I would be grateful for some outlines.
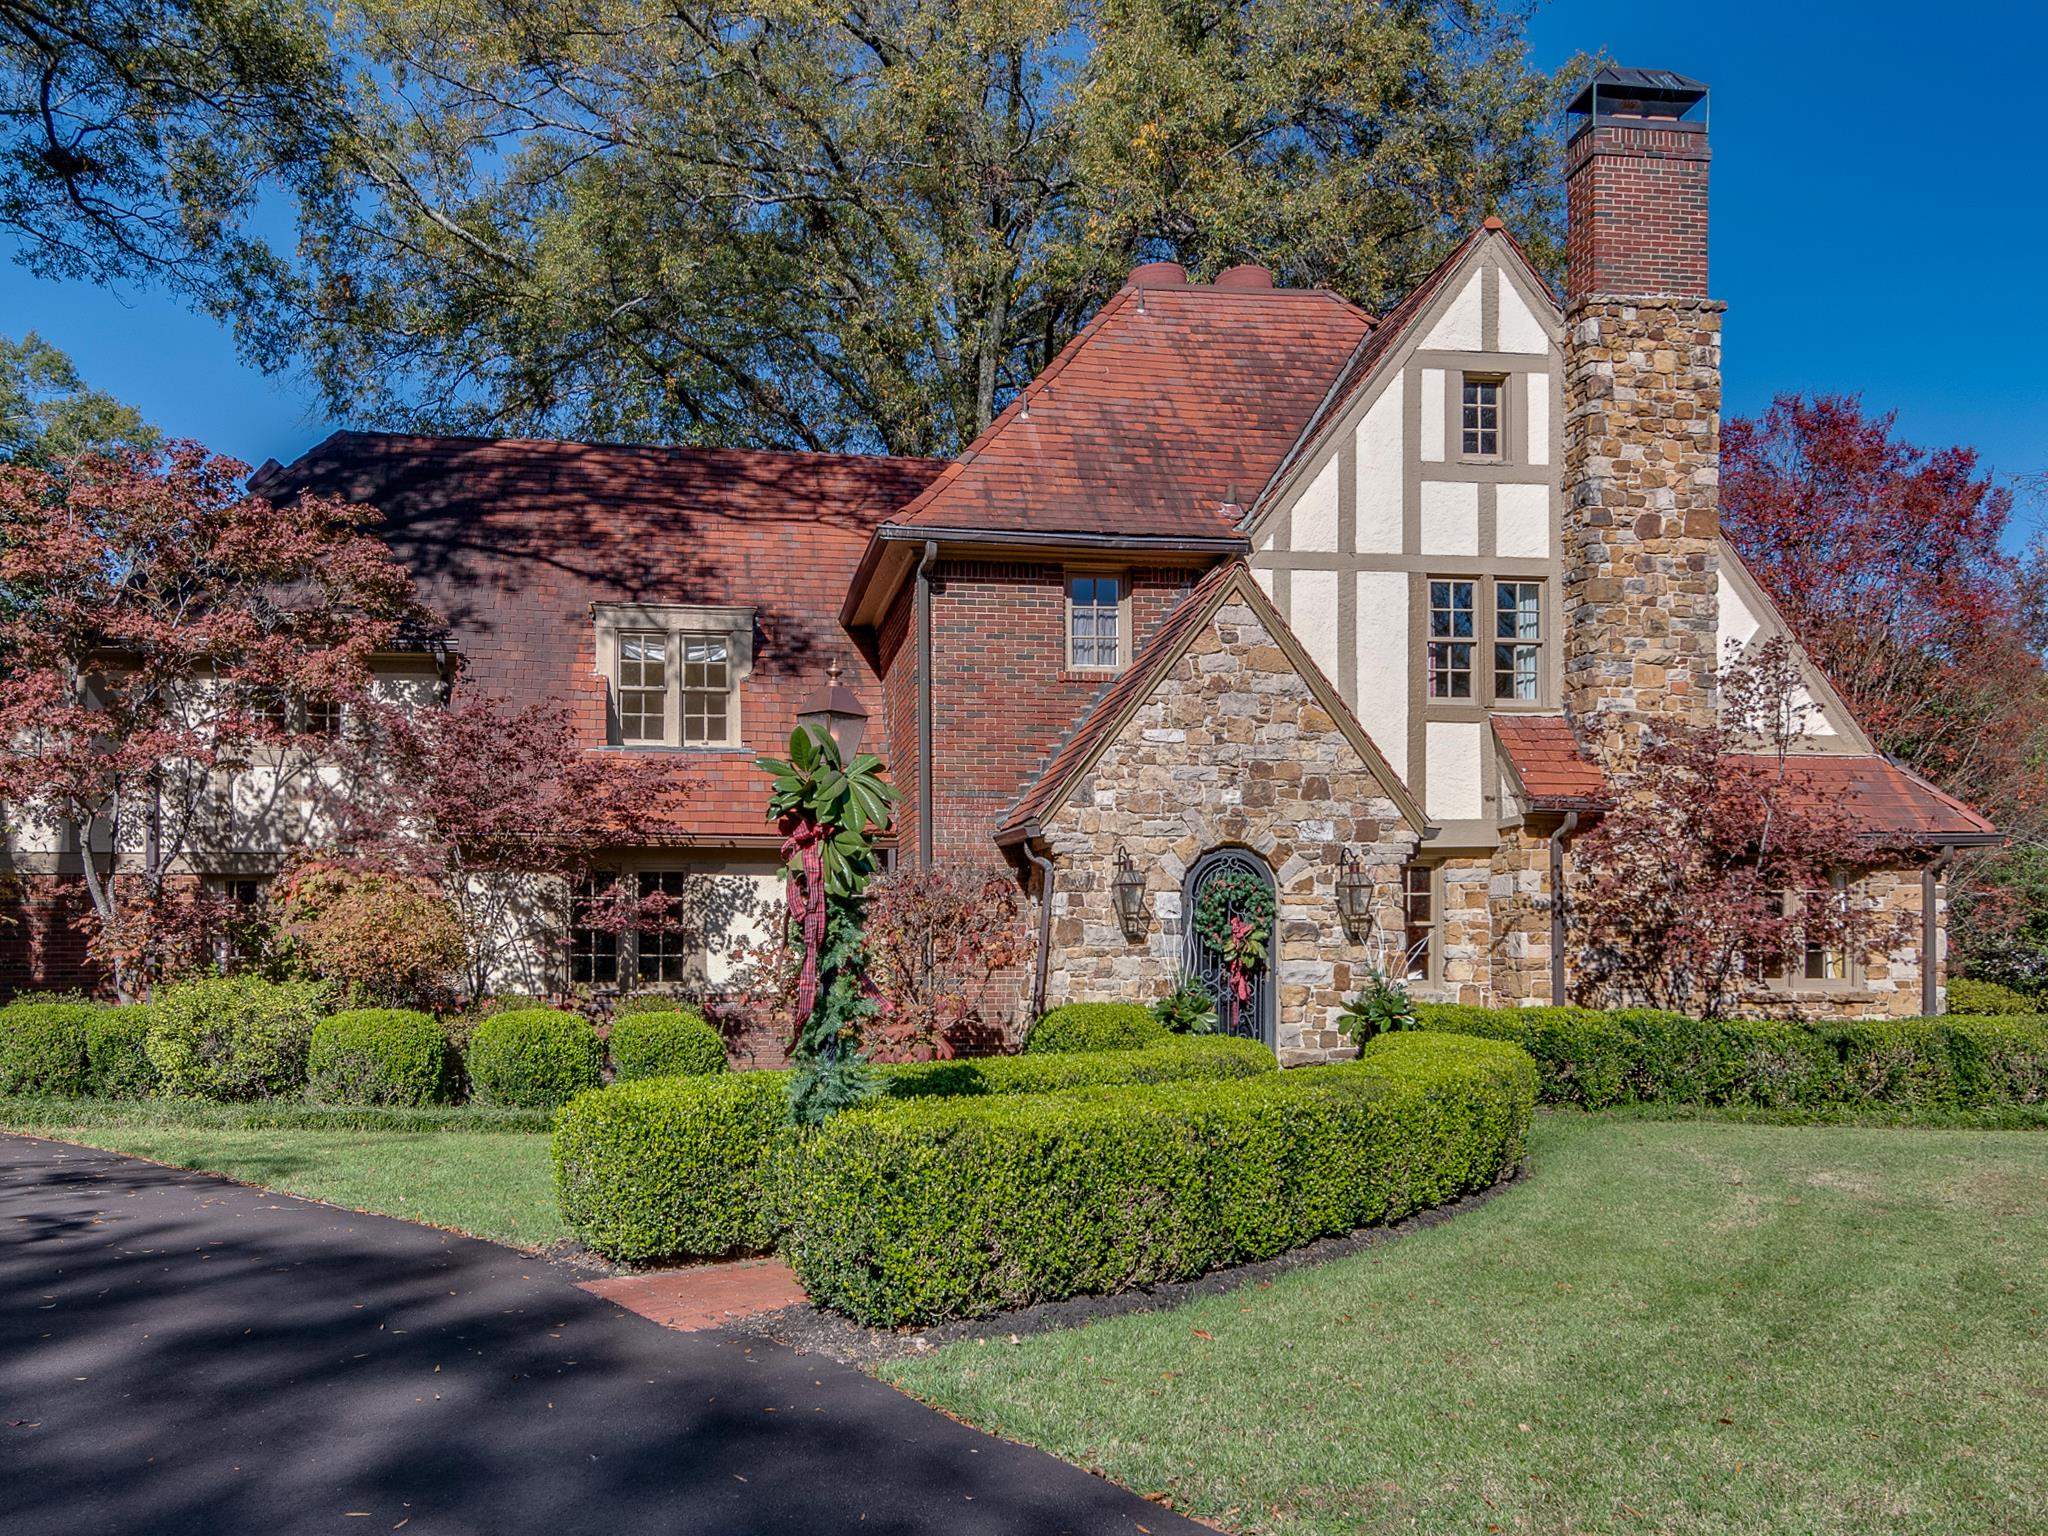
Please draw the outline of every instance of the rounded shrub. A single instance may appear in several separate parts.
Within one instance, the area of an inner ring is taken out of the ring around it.
[[[314,1028],[327,1009],[329,992],[324,983],[303,981],[271,982],[255,976],[209,977],[171,986],[154,995],[145,1048],[164,1095],[225,1101],[277,1098],[298,1094],[305,1086],[307,1055]]]
[[[603,1047],[591,1023],[576,1013],[552,1009],[527,1009],[494,1014],[478,1024],[471,1038],[465,1064],[474,1097],[483,1104],[525,1108],[554,1108],[600,1081]]]
[[[1946,1011],[1949,1016],[1987,1017],[2048,1015],[2048,1004],[2002,984],[1959,977],[1948,981],[1946,992]]]
[[[612,1005],[612,1018],[618,1019],[636,1015],[681,1013],[702,1015],[699,1010],[681,1001],[672,994],[659,992],[642,992],[619,998]]]
[[[397,1009],[360,1009],[338,1013],[320,1022],[314,1031],[308,1056],[308,1097],[316,1102],[341,1105],[425,1106],[446,1099],[450,1080],[450,1049],[445,1031],[433,1017],[421,1012]]]
[[[1069,1003],[1048,1011],[1031,1027],[1025,1046],[1026,1053],[1117,1051],[1139,1049],[1159,1043],[1171,1034],[1143,1004],[1116,1002]]]
[[[87,1094],[96,1097],[116,1099],[140,1099],[154,1094],[158,1086],[158,1075],[146,1051],[147,1036],[156,1014],[147,1004],[98,1007],[84,1025],[87,1060]]]
[[[622,1081],[664,1076],[690,1076],[723,1072],[727,1066],[724,1043],[717,1031],[695,1010],[677,1008],[664,1012],[635,1012],[614,1019],[608,1041],[615,1074]]]
[[[78,1096],[88,1091],[86,1024],[96,1011],[90,1003],[18,1003],[0,1010],[0,1093],[60,1096]]]

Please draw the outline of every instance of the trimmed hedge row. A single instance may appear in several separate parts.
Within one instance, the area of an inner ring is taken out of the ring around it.
[[[975,1316],[1079,1294],[1115,1292],[1194,1276],[1216,1267],[1265,1258],[1313,1239],[1391,1220],[1496,1182],[1523,1158],[1538,1080],[1527,1054],[1501,1043],[1412,1032],[1371,1042],[1360,1061],[1225,1084],[1184,1083],[978,1100],[951,1099],[894,1105],[829,1121],[804,1148],[785,1251],[812,1298],[871,1325],[891,1326]]]
[[[557,1193],[564,1216],[583,1243],[613,1259],[633,1261],[757,1251],[773,1244],[788,1195],[788,1154],[798,1141],[788,1122],[786,1071],[624,1082],[575,1098],[558,1118],[552,1148]],[[1255,1042],[1212,1037],[1176,1038],[1144,1050],[1114,1053],[978,1058],[877,1068],[886,1095],[893,1100],[1006,1097],[1104,1085],[1263,1077],[1277,1070],[1273,1054]],[[879,1112],[867,1108],[837,1121]]]
[[[641,1009],[614,1017],[608,1043],[617,1079],[626,1080],[675,1075],[698,1075],[724,1072],[727,1066],[723,1039],[698,1011],[671,1006],[663,1010]]]
[[[1030,1028],[1024,1048],[1026,1054],[1120,1051],[1146,1048],[1169,1037],[1170,1032],[1153,1017],[1149,1009],[1142,1004],[1111,1002],[1068,1003],[1048,1011]]]
[[[1978,1017],[2011,1016],[2039,1016],[2044,1010],[2042,1002],[2010,987],[1996,983],[1960,977],[1948,981],[1946,989],[1946,1012],[1951,1015]]]
[[[1416,1013],[1423,1028],[1510,1041],[1525,1048],[1539,1064],[1544,1101],[1596,1107],[1633,1102],[1669,1102],[1773,1108],[1872,1107],[1947,1109],[2048,1102],[2048,1022],[2038,1018],[1943,1018],[1813,1023],[1740,1020],[1706,1021],[1656,1010],[1596,1010],[1568,1007],[1491,1009],[1460,1005],[1421,1004]]]
[[[604,1047],[587,1018],[564,1010],[539,1008],[498,1013],[484,1020],[473,1034],[466,1063],[475,1100],[485,1105],[524,1108],[554,1108],[600,1082]]]
[[[156,1075],[141,1047],[153,1015],[141,1007],[116,1008],[76,1002],[28,1002],[0,1009],[0,1094],[138,1096],[153,1089]]]
[[[342,1012],[321,1021],[314,1030],[308,1057],[307,1097],[317,1103],[358,1106],[426,1106],[447,1098],[452,1085],[453,1061],[446,1033],[435,1018],[420,1012],[398,1009],[362,1009]]]

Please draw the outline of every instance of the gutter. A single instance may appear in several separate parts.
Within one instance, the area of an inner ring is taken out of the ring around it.
[[[1024,828],[1020,843],[1023,852],[1041,872],[1041,891],[1038,941],[1032,988],[1032,1017],[1034,1021],[1043,1015],[1049,962],[1052,904],[1055,874],[1050,860],[1038,851],[1037,844],[1043,837],[1043,828],[1033,821]]]
[[[917,824],[918,828],[918,867],[926,871],[933,867],[933,819],[932,766],[933,702],[930,570],[940,550],[936,540],[926,539],[915,575],[915,621],[918,631],[918,702],[917,706],[918,768]]]
[[[882,542],[945,541],[979,544],[1009,544],[1157,549],[1196,552],[1241,552],[1249,548],[1249,540],[1240,535],[1147,535],[1041,530],[997,530],[885,524],[875,530],[874,538]]]
[[[1921,1013],[1923,1017],[1934,1017],[1938,1009],[1939,932],[1938,905],[1941,883],[1955,855],[1955,846],[1947,845],[1942,847],[1938,857],[1923,866],[1921,881],[1922,891]]]
[[[1579,826],[1581,812],[1571,809],[1548,839],[1551,891],[1550,937],[1551,941],[1551,1001],[1553,1006],[1565,1006],[1566,1000],[1564,881],[1566,842]]]

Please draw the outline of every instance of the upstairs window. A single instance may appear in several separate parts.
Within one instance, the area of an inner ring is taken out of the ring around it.
[[[597,666],[609,685],[612,744],[633,747],[734,747],[742,741],[741,688],[751,668],[755,610],[642,604],[595,607]]]
[[[1461,414],[1461,452],[1464,457],[1493,459],[1501,457],[1502,425],[1502,400],[1505,382],[1500,376],[1464,374]]]
[[[1494,695],[1499,701],[1536,702],[1541,698],[1542,656],[1542,587],[1541,583],[1502,581],[1495,584],[1495,620]]]
[[[1429,697],[1443,699],[1471,699],[1472,693],[1473,652],[1475,644],[1474,605],[1474,581],[1442,579],[1430,581],[1427,669]]]
[[[1075,670],[1115,671],[1125,664],[1124,623],[1124,578],[1114,574],[1079,574],[1068,577],[1068,668]]]
[[[627,743],[661,743],[667,739],[667,635],[639,632],[619,636],[617,679],[617,705],[621,739]]]

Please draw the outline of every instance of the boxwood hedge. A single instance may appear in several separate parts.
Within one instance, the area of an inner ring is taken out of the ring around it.
[[[754,1072],[706,1077],[670,1077],[624,1082],[578,1097],[560,1113],[552,1145],[556,1189],[563,1214],[584,1244],[612,1258],[631,1261],[757,1251],[773,1244],[787,1193],[787,1153],[796,1141],[788,1123],[786,1072]],[[888,1100],[1003,1097],[1101,1085],[1257,1077],[1275,1074],[1273,1054],[1253,1041],[1201,1037],[1172,1039],[1142,1051],[984,1058],[883,1067],[878,1070]]]
[[[592,1024],[578,1013],[536,1007],[493,1014],[478,1024],[470,1040],[464,1063],[477,1102],[494,1107],[553,1108],[599,1083],[604,1049]]]
[[[1522,1160],[1538,1079],[1526,1053],[1501,1043],[1409,1032],[1371,1043],[1360,1061],[1232,1082],[1124,1086],[1055,1094],[904,1102],[831,1120],[803,1147],[785,1250],[811,1297],[870,1325],[901,1325],[980,1315],[1078,1294],[1117,1292],[1270,1256],[1315,1238],[1397,1218],[1497,1181]]]
[[[614,1017],[608,1043],[615,1073],[620,1080],[724,1072],[727,1064],[723,1039],[698,1011],[670,1002],[665,1011],[642,1009]]]
[[[1511,1041],[1524,1047],[1538,1061],[1544,1101],[1595,1107],[1634,1102],[1666,1102],[1791,1109],[1843,1108],[1959,1109],[2048,1102],[2048,1019],[1954,1017],[1846,1022],[1704,1021],[1668,1012],[1544,1007],[1508,1009],[1422,1004],[1417,1019],[1425,1028]]]
[[[105,1099],[142,1099],[156,1092],[158,1076],[146,1050],[146,1038],[156,1016],[147,1004],[97,1007],[84,1026],[87,1061],[86,1094]]]
[[[295,1095],[304,1089],[307,1053],[315,1024],[327,1011],[330,993],[324,983],[297,981],[271,982],[254,975],[200,978],[165,988],[152,996],[152,1018],[144,1043],[163,1092],[173,1096],[233,1102]]]
[[[1168,1037],[1169,1032],[1142,1004],[1117,1002],[1068,1003],[1048,1011],[1030,1028],[1024,1049],[1028,1053],[1057,1053],[1115,1051],[1146,1048]]]
[[[424,1106],[446,1099],[451,1085],[451,1051],[445,1030],[430,1014],[400,1009],[360,1009],[341,1012],[319,1022],[314,1031],[308,1057],[308,1098],[317,1103],[357,1106]]]
[[[15,1004],[0,1010],[0,1093],[75,1096],[87,1091],[89,1082],[86,1025],[98,1010],[91,1004],[63,1002]]]

